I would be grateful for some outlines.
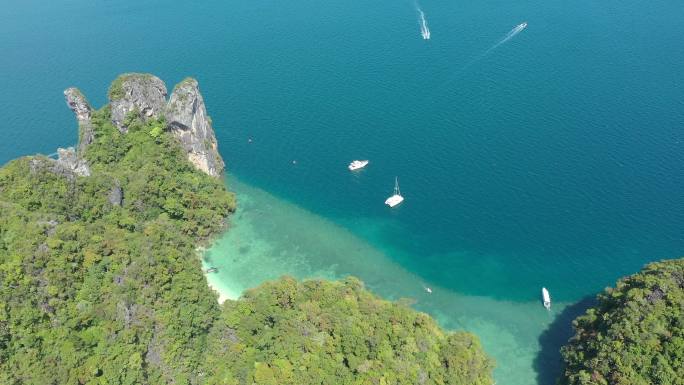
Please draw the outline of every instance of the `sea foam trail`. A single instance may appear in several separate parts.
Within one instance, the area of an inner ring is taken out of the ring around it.
[[[419,24],[421,32],[421,35],[424,40],[429,40],[431,35],[424,13],[417,3],[415,5],[417,11],[419,15]]]
[[[527,26],[527,21],[517,25],[510,31],[500,40],[481,54],[477,56],[471,60],[458,71],[457,74],[461,73],[472,65],[481,60],[491,53],[493,51],[510,40],[525,29]]]
[[[524,22],[517,25],[511,30],[500,40],[495,44],[479,55],[473,58],[462,67],[455,72],[443,83],[441,87],[436,88],[430,96],[430,98],[433,97],[450,85],[455,80],[465,72],[469,67],[483,59],[493,51],[513,38],[518,34],[527,28],[527,22]]]
[[[488,49],[480,58],[482,58],[495,49],[504,44],[510,40],[525,29],[527,27],[527,23],[523,21],[523,23],[516,25],[512,30],[507,33],[507,35],[498,42]]]

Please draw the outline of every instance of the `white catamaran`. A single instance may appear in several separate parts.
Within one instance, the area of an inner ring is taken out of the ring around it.
[[[402,202],[404,199],[400,192],[398,182],[398,177],[395,177],[395,181],[394,194],[390,197],[386,199],[385,204],[389,206],[390,207],[394,207]]]
[[[551,305],[551,300],[550,295],[548,291],[544,286],[542,289],[542,292],[543,304],[546,309],[550,309]]]

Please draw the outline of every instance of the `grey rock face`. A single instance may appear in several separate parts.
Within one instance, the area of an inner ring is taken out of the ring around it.
[[[29,169],[31,173],[35,174],[43,172],[49,172],[72,181],[78,176],[90,176],[90,170],[85,161],[78,158],[73,147],[66,149],[60,148],[57,150],[59,158],[55,159],[44,157],[30,157]]]
[[[178,138],[182,146],[188,152],[188,158],[193,165],[207,174],[216,177],[221,175],[225,165],[218,151],[215,135],[210,119],[207,115],[206,108],[196,80],[188,78],[177,85],[174,90],[167,105],[165,114],[169,132]]]
[[[123,203],[123,191],[119,184],[118,185],[118,181],[115,186],[113,186],[109,193],[107,198],[109,203],[115,206],[121,206]]]
[[[167,90],[163,81],[155,76],[147,74],[125,74],[120,76],[113,82],[109,92],[109,97],[111,109],[111,118],[113,123],[120,131],[125,133],[128,129],[124,126],[124,121],[128,114],[136,111],[143,120],[162,116],[166,102]]]
[[[119,76],[111,85],[109,95],[112,123],[123,133],[128,132],[127,118],[134,114],[143,120],[165,117],[168,131],[178,139],[190,162],[198,169],[216,178],[222,174],[225,165],[218,151],[215,134],[196,80],[188,78],[177,85],[168,102],[166,102],[167,90],[163,81],[154,75],[130,73]],[[77,117],[80,131],[78,152],[71,148],[58,150],[59,159],[54,162],[55,166],[66,173],[85,176],[90,175],[90,171],[84,156],[86,149],[94,140],[94,130],[91,122],[93,111],[83,94],[77,88],[68,88],[64,93],[67,104]],[[120,205],[123,199],[122,190],[114,188],[108,197],[111,203]]]
[[[86,161],[78,157],[74,148],[70,147],[66,149],[61,148],[57,148],[58,158],[55,162],[58,165],[64,169],[72,172],[77,175],[82,176],[90,176],[90,170]]]
[[[79,123],[90,122],[92,111],[92,109],[88,102],[82,93],[76,87],[72,87],[65,90],[64,93],[68,107],[75,113]]]
[[[85,97],[77,88],[72,87],[65,90],[64,93],[67,105],[74,113],[79,123],[79,142],[78,153],[81,158],[89,145],[93,142],[94,138],[93,128],[91,123],[92,109]]]
[[[43,172],[50,172],[57,175],[61,176],[69,180],[73,180],[76,176],[72,171],[61,166],[56,160],[47,158],[37,157],[31,157],[29,165],[29,169],[31,174],[37,174]]]

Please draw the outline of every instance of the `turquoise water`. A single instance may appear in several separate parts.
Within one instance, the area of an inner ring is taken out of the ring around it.
[[[558,373],[557,348],[568,335],[569,319],[588,305],[584,299],[649,261],[684,256],[684,84],[682,80],[684,11],[680,1],[550,0],[421,1],[432,39],[423,41],[414,1],[206,1],[202,2],[70,0],[47,3],[29,0],[3,5],[0,15],[0,71],[2,75],[0,163],[27,153],[48,152],[76,141],[75,120],[63,102],[62,89],[76,84],[96,106],[104,103],[107,85],[119,72],[136,71],[156,73],[169,87],[189,74],[198,78],[241,204],[232,229],[207,255],[222,269],[213,279],[235,292],[286,272],[300,277],[360,275],[372,290],[390,298],[414,297],[418,308],[436,316],[444,326],[475,331],[498,361],[498,384],[547,384]],[[405,203],[391,211],[381,204],[392,190],[394,176],[399,176]],[[539,304],[540,286],[550,288],[555,310],[547,314]],[[370,158],[368,169],[352,174],[345,169],[349,160]],[[514,27],[525,20],[529,27],[493,49]],[[429,297],[421,286],[428,285],[435,291]]]
[[[397,251],[384,250],[371,244],[372,232],[381,232],[393,226],[391,221],[380,219],[363,219],[352,229],[230,177],[229,184],[237,193],[239,207],[231,222],[231,229],[204,254],[204,268],[217,267],[219,272],[206,275],[212,286],[228,297],[237,298],[243,290],[286,274],[302,278],[318,277],[336,279],[349,275],[360,277],[371,291],[390,299],[408,298],[419,309],[433,315],[445,328],[470,330],[480,337],[488,353],[497,359],[496,375],[498,383],[513,384],[552,383],[559,370],[557,348],[570,331],[570,322],[586,302],[581,302],[579,308],[574,303],[555,301],[550,312],[541,307],[538,290],[522,300],[495,299],[489,296],[466,295],[441,284],[430,276],[416,273],[397,262]],[[360,236],[356,234],[359,229],[370,232]],[[466,272],[451,271],[455,277]],[[483,271],[481,276],[490,275],[492,271]],[[425,291],[428,287],[432,290],[431,295]],[[462,257],[454,252],[453,258]]]

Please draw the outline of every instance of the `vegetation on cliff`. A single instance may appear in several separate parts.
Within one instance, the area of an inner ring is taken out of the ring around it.
[[[137,79],[143,81],[147,81],[153,78],[154,76],[150,74],[131,73],[127,73],[119,76],[112,82],[109,88],[108,92],[108,96],[111,101],[119,100],[125,97],[124,82]]]
[[[620,280],[614,288],[610,288],[598,296],[598,305],[574,321],[576,334],[562,350],[567,367],[561,384],[584,385],[627,384],[633,385],[668,384],[684,384],[684,259],[649,264],[639,273]]]
[[[476,338],[466,333],[445,333],[427,316],[406,307],[381,300],[365,291],[359,281],[350,278],[343,282],[299,282],[286,278],[251,290],[241,299],[218,306],[216,294],[208,289],[195,248],[223,228],[227,216],[235,207],[234,197],[225,188],[223,181],[197,170],[163,120],[155,118],[144,120],[136,111],[126,116],[126,134],[113,125],[108,105],[90,116],[93,139],[80,155],[88,162],[91,176],[79,176],[59,162],[42,156],[20,158],[0,168],[0,385],[77,384],[425,384],[490,384],[492,363],[485,357]]]

